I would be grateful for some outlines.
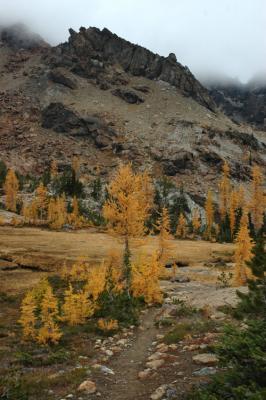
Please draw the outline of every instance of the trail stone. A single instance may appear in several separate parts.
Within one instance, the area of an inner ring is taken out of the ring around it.
[[[151,400],[158,400],[162,399],[162,398],[165,394],[166,393],[167,385],[163,385],[159,387],[153,392],[153,393],[150,397]]]
[[[197,376],[207,376],[215,374],[218,371],[215,368],[211,367],[205,367],[198,370],[194,371],[192,375]]]
[[[86,380],[80,384],[78,388],[78,391],[83,391],[87,393],[88,394],[92,394],[96,392],[96,386],[95,382],[94,382],[90,380]]]
[[[160,360],[155,360],[147,362],[146,365],[149,368],[156,370],[161,367],[164,363],[165,362],[164,359],[158,359]]]
[[[203,354],[199,354],[192,357],[193,361],[197,364],[216,364],[218,361],[218,359],[215,354],[209,353],[201,353]]]
[[[138,378],[142,380],[143,379],[145,379],[150,375],[151,369],[147,368],[149,369],[146,369],[142,371],[139,372],[138,377]]]

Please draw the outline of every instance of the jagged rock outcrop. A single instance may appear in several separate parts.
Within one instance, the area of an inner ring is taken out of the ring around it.
[[[45,47],[49,47],[48,43],[43,40],[40,35],[31,32],[25,25],[21,24],[16,24],[6,27],[0,26],[0,41],[1,41],[10,47],[16,49],[24,49],[31,50],[36,48]]]
[[[69,72],[63,68],[56,68],[52,70],[51,70],[49,74],[49,78],[55,83],[57,83],[67,87],[71,89],[76,89],[77,87],[77,82],[75,78],[69,74]]]
[[[99,118],[91,116],[81,116],[69,109],[61,103],[51,103],[42,111],[42,126],[45,128],[54,130],[56,132],[68,134],[77,137],[92,138],[96,146],[100,148],[104,148],[113,144],[114,140],[117,136],[116,132],[110,128],[102,121]]]
[[[136,76],[142,76],[151,79],[155,79],[165,81],[181,90],[186,95],[192,97],[201,104],[211,110],[215,112],[215,104],[209,95],[208,91],[197,81],[188,68],[178,63],[174,54],[170,53],[168,57],[162,57],[140,46],[131,43],[119,37],[111,32],[106,28],[102,30],[92,27],[88,29],[80,28],[79,34],[72,29],[69,30],[70,36],[68,42],[58,46],[54,54],[54,65],[63,66],[70,68],[74,72],[84,77],[91,78],[95,78],[107,71],[108,65],[119,64],[126,72]]]

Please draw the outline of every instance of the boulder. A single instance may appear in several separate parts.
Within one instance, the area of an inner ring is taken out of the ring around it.
[[[119,97],[125,101],[130,104],[139,104],[144,102],[144,99],[140,97],[137,93],[132,90],[118,88],[112,91],[112,94],[118,97]]]

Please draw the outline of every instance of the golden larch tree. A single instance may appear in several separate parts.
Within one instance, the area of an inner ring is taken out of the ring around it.
[[[56,160],[52,160],[50,170],[51,177],[54,179],[58,174],[58,168]]]
[[[214,221],[214,213],[213,196],[211,190],[209,190],[207,196],[205,204],[206,223],[206,232],[207,238],[210,238]]]
[[[88,273],[87,280],[87,281],[84,288],[84,292],[87,293],[87,296],[92,299],[93,303],[97,301],[101,293],[105,290],[106,286],[106,267],[104,263],[104,262],[99,266],[90,268]]]
[[[200,213],[198,208],[196,208],[193,210],[192,217],[192,222],[191,220],[193,232],[194,235],[198,234],[201,227],[201,220]]]
[[[186,238],[188,230],[187,223],[187,221],[183,213],[182,212],[179,216],[176,231],[176,235],[178,238],[182,238],[182,239]]]
[[[22,325],[23,333],[23,338],[26,340],[32,340],[36,338],[36,323],[37,319],[35,314],[37,306],[34,294],[32,291],[28,291],[26,295],[22,301],[21,310],[21,316],[18,322]]]
[[[229,217],[230,223],[231,238],[233,238],[234,236],[235,227],[236,223],[236,212],[238,208],[239,204],[239,194],[237,190],[232,190],[230,197]]]
[[[147,304],[161,303],[163,298],[162,293],[160,288],[159,279],[161,271],[161,264],[159,260],[158,254],[156,251],[151,258],[142,258],[137,262],[133,263],[132,270],[132,292],[134,297],[143,297]]]
[[[19,187],[19,183],[16,175],[13,169],[9,169],[7,173],[4,185],[5,199],[5,203],[6,209],[11,211],[16,212],[17,208],[17,196]]]
[[[221,218],[222,222],[223,221],[225,217],[229,207],[230,189],[230,182],[229,177],[230,169],[228,163],[225,161],[222,168],[222,176],[221,180],[219,184],[219,210]]]
[[[251,252],[253,245],[248,226],[248,217],[247,210],[244,210],[241,219],[240,223],[240,227],[236,237],[235,264],[235,285],[242,285],[246,284],[248,278],[252,277],[250,269],[247,267],[246,262],[252,258],[252,252]]]
[[[92,302],[88,299],[86,291],[81,291],[77,293],[74,293],[72,285],[70,284],[68,289],[65,292],[64,303],[62,308],[63,312],[63,316],[61,319],[71,325],[85,324],[87,318],[93,315],[95,308]]]
[[[166,263],[167,257],[167,253],[166,255],[167,250],[170,246],[168,241],[172,238],[171,232],[170,229],[170,219],[168,209],[165,207],[163,207],[160,213],[159,218],[157,224],[155,224],[155,229],[159,231],[158,239],[159,243],[158,258],[160,262],[162,265]]]
[[[37,340],[40,344],[44,344],[51,343],[56,344],[60,339],[62,335],[58,326],[57,322],[59,319],[58,302],[54,294],[50,285],[49,285],[46,290],[43,296],[41,303],[41,313],[40,313],[42,325],[38,331]]]
[[[58,229],[62,228],[64,224],[66,224],[68,220],[68,216],[66,206],[66,200],[65,195],[60,196],[62,197],[57,197],[56,199],[52,198],[50,199],[48,207],[48,218],[49,224],[52,229]]]
[[[123,237],[125,242],[124,261],[124,276],[126,283],[127,290],[129,291],[130,285],[131,273],[130,258],[129,239],[132,237],[142,237],[146,232],[145,222],[149,216],[151,205],[150,196],[151,190],[147,190],[151,184],[151,180],[147,174],[139,174],[134,172],[130,163],[126,165],[120,165],[114,178],[108,186],[107,189],[109,196],[103,207],[103,213],[104,217],[107,221],[109,230]],[[143,179],[145,179],[145,185],[143,185]]]
[[[254,166],[252,169],[251,195],[250,208],[251,214],[251,218],[256,232],[260,229],[263,223],[263,216],[265,209],[264,199],[263,192],[263,176],[261,170],[259,166]]]
[[[43,220],[46,215],[48,206],[48,193],[47,189],[42,182],[41,182],[37,188],[36,191],[36,206],[38,210],[39,216],[40,214],[40,219]]]

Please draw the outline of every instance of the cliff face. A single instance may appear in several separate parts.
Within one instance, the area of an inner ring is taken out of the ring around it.
[[[253,125],[259,129],[266,130],[266,85],[257,85],[255,88],[248,84],[244,85],[239,84],[235,85],[229,85],[213,84],[209,86],[209,91],[217,106],[231,118],[235,121],[240,123],[245,122]]]
[[[70,37],[67,43],[60,45],[57,49],[57,58],[54,60],[56,65],[67,67],[84,77],[88,78],[94,76],[97,72],[97,77],[104,79],[107,66],[118,64],[127,72],[135,76],[141,76],[150,79],[155,79],[164,81],[174,86],[182,91],[186,95],[191,97],[204,106],[215,112],[215,104],[209,95],[207,90],[197,81],[188,68],[183,66],[177,62],[175,54],[170,53],[168,57],[162,57],[140,46],[131,43],[119,37],[111,32],[107,29],[100,30],[92,27],[88,29],[80,28],[79,34],[70,28]]]

